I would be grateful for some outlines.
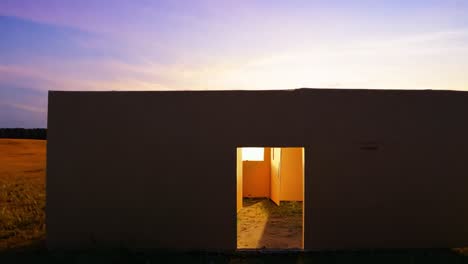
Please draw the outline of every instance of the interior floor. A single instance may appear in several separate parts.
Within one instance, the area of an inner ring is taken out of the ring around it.
[[[279,207],[270,200],[266,198],[243,198],[243,206],[239,211],[237,215],[237,245],[238,249],[298,249],[302,248],[302,202],[294,202],[282,201]]]

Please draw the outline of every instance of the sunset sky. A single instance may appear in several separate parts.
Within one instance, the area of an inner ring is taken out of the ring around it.
[[[349,0],[227,1],[203,0],[199,1],[113,0],[82,1],[60,0],[0,0],[0,127],[46,127],[47,90],[177,90],[290,89],[303,87],[318,88],[428,89],[468,90],[468,0],[371,0],[357,1]]]

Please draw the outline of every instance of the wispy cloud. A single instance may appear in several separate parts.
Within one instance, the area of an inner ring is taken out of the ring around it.
[[[26,110],[23,108],[15,106],[10,104],[6,104],[0,103],[0,125],[2,128],[6,127],[10,127],[15,128],[13,127],[34,128],[43,128],[47,126],[47,117],[46,113],[34,111]]]
[[[34,107],[28,105],[12,103],[0,103],[0,107],[3,106],[11,107],[14,108],[31,112],[38,113],[45,113],[47,112],[46,109],[42,108]]]

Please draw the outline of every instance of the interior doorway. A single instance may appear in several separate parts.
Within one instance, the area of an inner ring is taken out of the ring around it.
[[[303,249],[304,213],[304,147],[237,147],[237,249]]]

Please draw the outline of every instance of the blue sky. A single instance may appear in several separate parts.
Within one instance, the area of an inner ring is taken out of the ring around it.
[[[211,0],[189,1],[102,0],[98,1],[45,0],[1,0],[0,6],[0,127],[46,127],[48,90],[171,90],[291,89],[302,87],[392,89],[431,89],[468,90],[468,1],[460,0],[430,1],[371,0],[363,1],[305,1],[215,1]]]

